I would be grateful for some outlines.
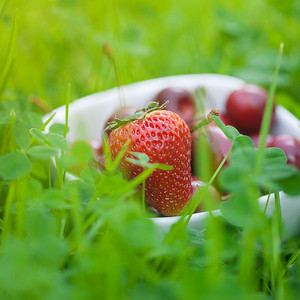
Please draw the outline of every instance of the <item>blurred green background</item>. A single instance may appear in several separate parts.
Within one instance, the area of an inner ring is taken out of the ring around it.
[[[212,0],[208,1],[192,0],[177,1],[165,0],[101,0],[95,1],[73,0],[1,0],[7,7],[1,33],[1,48],[8,41],[16,8],[18,12],[18,36],[13,67],[11,71],[4,97],[8,98],[18,96],[25,99],[39,99],[48,103],[53,108],[63,104],[65,100],[68,83],[71,84],[71,100],[102,90],[113,87],[117,84],[114,68],[111,62],[103,52],[103,44],[109,44],[112,48],[118,76],[117,81],[123,84],[163,76],[193,73],[212,73],[227,74],[239,77],[249,82],[260,84],[268,88],[273,74],[280,43],[285,44],[276,100],[300,118],[300,57],[300,1],[262,0],[243,1],[239,0]]]
[[[258,179],[247,175],[240,183],[229,185],[230,177],[225,184],[239,190],[237,205],[226,211],[234,226],[218,218],[210,218],[206,230],[184,232],[182,223],[165,239],[157,226],[145,217],[141,207],[131,196],[132,185],[114,172],[89,173],[84,170],[81,179],[64,182],[60,162],[56,161],[57,181],[52,185],[49,157],[53,155],[49,150],[64,149],[64,141],[59,134],[52,141],[36,128],[42,128],[41,120],[32,111],[42,114],[65,103],[70,82],[72,100],[122,84],[164,76],[194,73],[215,73],[232,75],[268,88],[273,75],[280,43],[284,43],[285,47],[277,89],[276,100],[300,118],[300,0],[251,0],[177,0],[0,0],[0,100],[13,100],[0,102],[0,167],[0,299],[139,299],[236,299],[241,300],[298,299],[300,291],[299,236],[282,242],[281,238],[279,213],[264,223],[253,199]],[[80,162],[87,162],[91,155],[77,151]],[[112,51],[110,59],[103,51],[104,45]],[[17,34],[12,34],[14,25],[17,24]]]

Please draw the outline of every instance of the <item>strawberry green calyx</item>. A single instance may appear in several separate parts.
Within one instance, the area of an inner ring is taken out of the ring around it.
[[[160,110],[164,109],[167,105],[168,101],[164,102],[160,107],[158,102],[150,102],[146,108],[141,108],[137,110],[131,115],[126,117],[122,120],[117,118],[115,115],[114,120],[114,121],[108,123],[106,129],[105,127],[105,131],[109,129],[114,130],[133,121],[138,120],[142,120],[150,113],[154,111]]]

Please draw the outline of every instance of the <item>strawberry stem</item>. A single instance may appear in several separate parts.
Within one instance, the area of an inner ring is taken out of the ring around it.
[[[150,102],[147,107],[138,109],[131,115],[126,117],[122,120],[117,118],[117,116],[114,117],[114,121],[108,123],[106,129],[105,127],[105,131],[109,130],[107,129],[114,130],[120,127],[136,120],[142,120],[150,113],[157,110],[161,110],[165,108],[167,106],[168,102],[169,101],[164,102],[160,107],[158,102]]]

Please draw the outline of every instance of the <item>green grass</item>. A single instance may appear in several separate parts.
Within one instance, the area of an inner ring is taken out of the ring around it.
[[[195,73],[214,73],[234,75],[271,89],[271,94],[275,91],[276,102],[282,104],[300,118],[299,88],[297,84],[300,73],[299,55],[300,47],[295,41],[300,40],[300,1],[191,1],[128,1],[32,0],[11,0],[0,3],[0,100],[0,299],[217,299],[297,299],[300,289],[299,235],[283,240],[278,191],[285,190],[299,195],[299,172],[285,164],[286,159],[281,150],[263,150],[264,137],[259,150],[255,150],[249,140],[215,118],[218,125],[233,143],[230,166],[219,173],[219,185],[231,194],[230,200],[221,207],[223,217],[210,217],[204,231],[187,229],[183,219],[166,235],[147,218],[143,207],[134,190],[152,171],[152,166],[141,160],[148,168],[135,180],[127,182],[117,170],[117,163],[110,160],[107,148],[106,172],[87,166],[93,153],[86,143],[81,142],[72,147],[66,142],[66,126],[54,125],[46,135],[41,118],[45,112],[83,96],[121,84],[168,75]],[[260,211],[256,200],[263,190],[275,193],[276,213],[270,218]],[[285,47],[277,80],[273,79],[279,45],[283,42]],[[65,171],[76,169],[82,171],[75,181],[66,181]],[[267,112],[262,133],[265,138],[270,117]],[[103,45],[109,45],[112,52],[103,51]],[[55,169],[51,159],[55,155]]]

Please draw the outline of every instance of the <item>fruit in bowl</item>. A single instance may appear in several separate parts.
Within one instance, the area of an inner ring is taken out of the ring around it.
[[[262,121],[264,111],[268,97],[268,92],[260,86],[251,84],[247,84],[231,92],[225,101],[225,109],[219,116],[225,125],[230,125],[235,127],[242,133],[250,136],[253,142],[255,147],[259,146],[260,133],[259,133]],[[287,133],[278,135],[268,134],[265,147],[276,147],[282,149],[285,153],[287,157],[287,163],[295,166],[300,170],[300,141],[295,137]],[[215,126],[209,126],[208,133],[211,146],[211,150],[214,154],[214,159],[217,165],[219,164],[230,148],[231,144],[221,130]],[[271,125],[272,127],[276,122],[276,104],[273,102]]]
[[[154,99],[156,101],[161,105],[167,101],[168,101],[168,106],[167,104],[166,109],[176,113],[191,127],[195,117],[196,113],[196,105],[194,97],[190,92],[185,89],[181,87],[169,87],[162,90],[158,93]]]
[[[260,86],[247,84],[241,88],[233,91],[228,97],[226,101],[226,115],[230,123],[235,127],[242,133],[257,133],[259,132],[263,116],[268,97],[268,92],[261,87]],[[275,103],[273,106],[273,120],[275,117]]]
[[[149,159],[149,163],[155,163],[168,165],[173,168],[169,170],[156,169],[146,180],[145,187],[145,198],[147,202],[161,214],[167,216],[179,215],[189,202],[191,195],[191,138],[189,128],[183,119],[175,113],[167,110],[163,110],[154,102],[139,114],[133,115],[127,123],[122,122],[118,125],[118,120],[110,125],[113,130],[109,136],[108,143],[113,161],[115,160],[123,148],[127,141],[129,141],[128,146],[124,155],[121,160],[119,168],[125,177],[130,180],[142,173],[143,169],[141,166],[132,163],[128,158],[134,158],[132,152],[137,152],[146,154]]]
[[[222,202],[222,198],[219,192],[215,187],[209,185],[208,190],[208,191],[205,195],[205,201],[206,202],[202,201],[204,199],[198,199],[199,204],[195,212],[199,212],[215,210],[215,209],[219,208]],[[197,177],[193,176],[192,179],[191,186],[192,184],[192,197],[196,198],[198,197],[202,198],[201,197],[200,191],[208,185]]]
[[[290,164],[295,165],[300,171],[300,140],[299,140],[292,136],[288,134],[280,134],[270,139],[269,143],[269,147],[276,147],[282,149],[285,153],[287,157],[287,163]]]
[[[124,98],[124,103],[126,107],[144,107],[157,96],[159,92],[169,87],[180,87],[185,89],[192,94],[200,87],[204,89],[206,94],[206,103],[209,108],[218,108],[223,112],[229,95],[234,91],[242,88],[246,84],[242,80],[228,76],[209,74],[199,74],[197,75],[185,75],[160,78],[137,83],[121,87]],[[69,131],[67,136],[68,140],[72,143],[77,140],[86,140],[99,139],[100,133],[104,131],[107,119],[116,111],[120,108],[119,93],[118,88],[94,94],[78,100],[70,104],[69,111]],[[299,122],[296,118],[283,108],[277,105],[276,110],[276,121],[272,125],[270,133],[275,136],[280,134],[287,133],[300,140],[300,135],[298,126]],[[298,232],[298,228],[291,220],[299,220],[299,216],[293,215],[299,208],[299,201],[290,200],[288,195],[283,194],[281,198],[282,202],[282,216],[289,232],[292,233]],[[203,226],[209,213],[205,212],[199,212],[193,214],[189,220],[188,227],[200,229]],[[163,217],[151,218],[156,224],[166,231],[181,217],[172,215],[171,217]],[[55,122],[63,123],[65,119],[65,107],[61,107],[56,110],[56,114],[49,125]],[[263,197],[258,201],[265,204],[267,199]],[[220,214],[220,210],[215,210],[213,214]]]

